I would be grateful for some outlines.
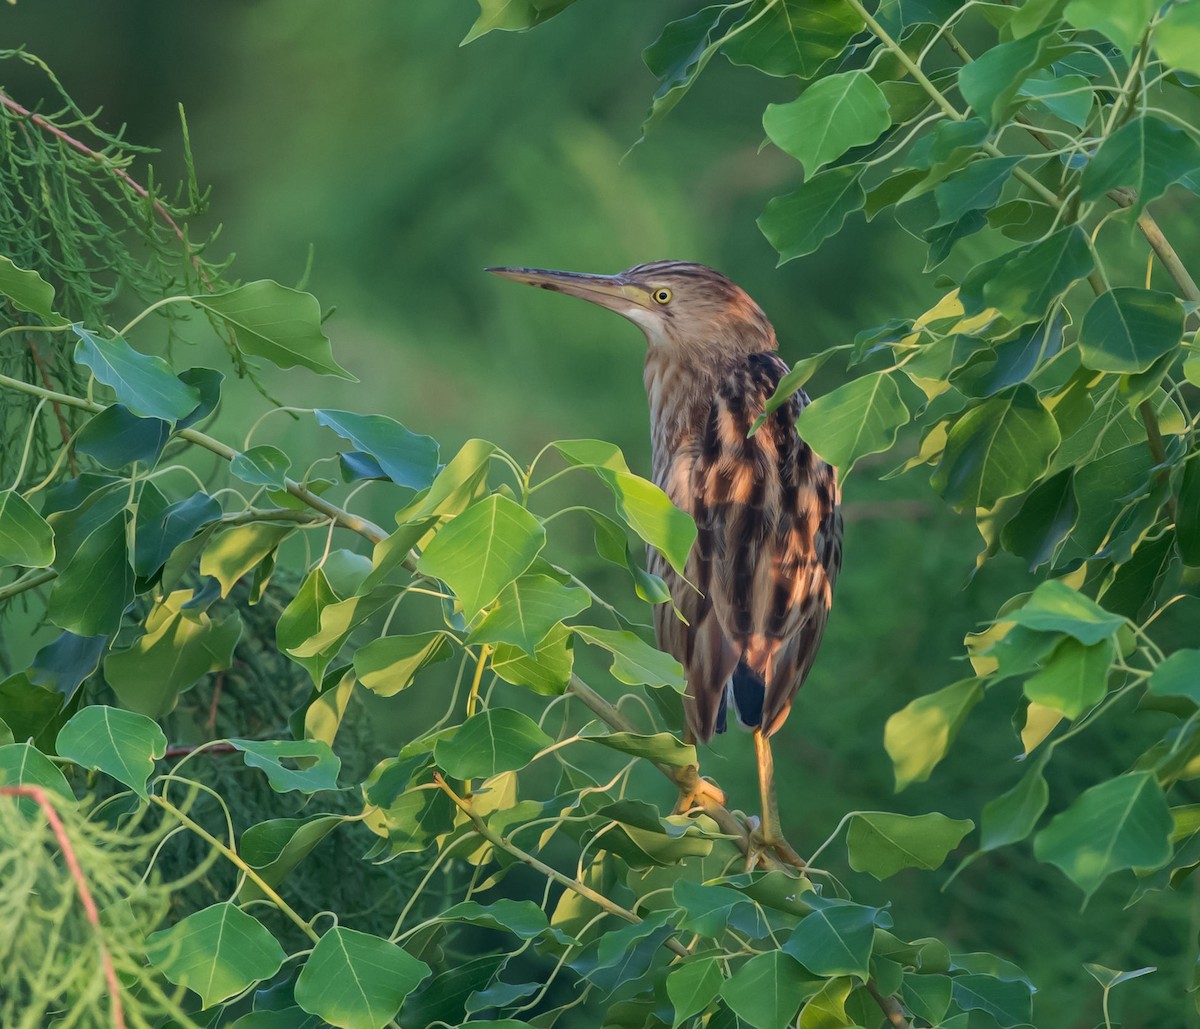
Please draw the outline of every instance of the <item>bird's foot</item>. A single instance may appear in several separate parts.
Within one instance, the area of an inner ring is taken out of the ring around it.
[[[769,856],[802,872],[807,868],[807,863],[779,833],[771,833],[753,816],[746,820],[749,831],[746,856],[745,870],[750,871],[757,867],[767,867]]]
[[[676,780],[680,790],[680,794],[672,813],[677,815],[689,813],[698,808],[702,809],[710,805],[724,805],[726,801],[724,792],[713,783],[703,778],[694,764],[685,768]]]

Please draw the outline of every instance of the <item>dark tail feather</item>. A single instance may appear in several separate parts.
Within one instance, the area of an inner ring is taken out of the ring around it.
[[[735,717],[741,725],[747,728],[754,728],[761,725],[766,689],[764,680],[743,661],[739,661],[730,679],[722,701],[721,726],[724,730],[724,708],[726,699],[731,701]]]

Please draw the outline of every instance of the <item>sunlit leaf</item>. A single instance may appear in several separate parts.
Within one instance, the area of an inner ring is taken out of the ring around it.
[[[575,0],[478,0],[480,13],[462,43],[464,45],[491,31],[526,31],[553,17],[572,4]]]
[[[927,780],[933,769],[945,755],[971,710],[983,698],[983,687],[981,681],[973,678],[960,681],[930,694],[918,697],[888,719],[885,727],[884,745],[893,762],[897,792],[912,783]]]
[[[10,743],[0,746],[0,786],[37,786],[57,794],[66,800],[74,802],[75,797],[60,769],[31,743],[25,742]],[[22,812],[30,815],[37,807],[31,799],[22,799],[20,803]]]
[[[79,339],[74,352],[75,361],[89,368],[97,380],[113,390],[119,403],[136,416],[175,422],[191,413],[202,400],[199,391],[181,381],[162,358],[139,353],[118,335],[108,340],[77,323],[72,327]]]
[[[586,642],[606,649],[614,656],[611,670],[614,677],[629,685],[667,686],[681,693],[686,685],[682,667],[673,657],[652,647],[630,631],[604,629],[592,626],[569,626],[571,631]]]
[[[150,935],[146,942],[148,960],[170,981],[192,990],[199,995],[203,1006],[208,1007],[239,993],[255,982],[268,979],[280,968],[286,956],[281,946],[261,923],[232,903],[225,902],[210,906],[183,918],[168,928]]]
[[[166,738],[157,723],[142,714],[101,705],[93,705],[82,708],[61,729],[55,742],[59,754],[84,767],[97,769],[113,777],[143,797],[147,796],[146,783],[154,768],[154,762],[165,755],[167,744]]]
[[[1039,860],[1056,865],[1090,897],[1110,874],[1128,868],[1156,868],[1168,859],[1171,852],[1170,837],[1173,825],[1165,798],[1152,773],[1135,772],[1102,782],[1081,794],[1068,809],[1057,815],[1034,839],[1034,852]]]
[[[1154,31],[1153,44],[1161,60],[1170,67],[1200,76],[1200,7],[1190,3],[1178,3],[1169,7]]]
[[[609,731],[601,722],[591,722],[578,732],[581,737],[633,756],[672,766],[684,767],[698,763],[694,745],[685,744],[672,734],[667,732],[648,734]]]
[[[452,737],[439,740],[434,750],[435,760],[448,775],[460,779],[490,777],[499,773],[524,767],[535,755],[554,742],[528,716],[507,707],[483,710],[469,718]]]
[[[1061,641],[1043,668],[1024,683],[1024,694],[1032,701],[1059,711],[1068,718],[1075,719],[1098,703],[1107,694],[1107,677],[1113,658],[1113,644],[1110,637],[1086,646],[1074,639],[1068,638]]]
[[[591,603],[591,598],[584,588],[563,584],[543,574],[525,574],[513,581],[501,591],[495,608],[488,612],[467,638],[469,643],[507,643],[517,646],[532,657],[537,646],[557,623],[586,609]]]
[[[1107,612],[1093,600],[1061,581],[1052,580],[1040,584],[1022,606],[1005,614],[1005,619],[1042,632],[1057,632],[1066,633],[1085,645],[1095,644],[1112,636],[1126,621],[1121,617]]]
[[[449,641],[443,632],[428,632],[414,635],[387,636],[374,640],[358,649],[354,656],[355,671],[364,686],[381,696],[392,696],[411,685],[419,671],[429,665],[446,659],[450,655]]]
[[[222,596],[227,596],[236,583],[274,551],[285,538],[295,531],[295,526],[257,521],[229,528],[219,532],[205,548],[200,560],[200,574],[216,578],[222,587]]]
[[[322,374],[332,375],[352,381],[358,380],[334,361],[329,340],[321,328],[321,310],[316,298],[310,294],[292,289],[270,280],[257,280],[226,292],[200,294],[192,297],[192,302],[223,319],[234,329],[237,347],[243,354],[263,357],[283,369],[301,366]]]
[[[815,174],[822,166],[839,157],[850,148],[873,142],[891,123],[886,99],[878,86],[865,71],[856,70],[822,77],[806,89],[798,99],[789,103],[768,105],[763,118],[764,129],[773,142],[802,163],[807,177]]]
[[[1000,499],[1022,493],[1045,472],[1060,440],[1057,424],[1032,387],[1021,384],[973,407],[951,427],[942,457],[931,478],[932,485],[954,506],[967,509],[992,506]]]
[[[572,673],[574,652],[573,647],[574,637],[570,629],[562,624],[552,629],[538,645],[532,657],[528,656],[518,647],[508,644],[497,644],[492,656],[491,669],[506,682],[526,687],[541,695],[556,696],[565,692]]]
[[[295,998],[300,1007],[340,1029],[380,1029],[398,1013],[405,999],[430,973],[429,966],[385,939],[336,925],[323,934],[304,964],[295,987]]]
[[[847,847],[850,866],[857,871],[864,871],[881,880],[909,867],[931,870],[939,867],[975,824],[969,820],[955,820],[936,812],[915,816],[878,812],[856,812],[851,819],[847,839]]]
[[[1184,311],[1179,301],[1172,294],[1131,287],[1119,287],[1103,293],[1095,299],[1083,318],[1078,339],[1083,365],[1094,370],[1127,373],[1145,371],[1156,360],[1179,346],[1184,328]]]
[[[1091,29],[1101,33],[1117,44],[1126,55],[1131,55],[1135,46],[1147,27],[1151,17],[1159,6],[1156,0],[1122,0],[1118,4],[1108,0],[1070,0],[1065,9],[1065,15],[1070,24],[1080,29]]]
[[[545,530],[533,515],[512,501],[498,494],[493,494],[452,519],[431,541],[418,562],[418,570],[424,574],[443,580],[458,597],[467,616],[471,617],[498,596],[501,590],[526,570],[545,544]]]

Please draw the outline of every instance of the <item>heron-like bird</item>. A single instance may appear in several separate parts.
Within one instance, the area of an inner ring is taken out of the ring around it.
[[[490,268],[491,272],[515,281],[578,297],[623,315],[642,329],[648,344],[643,376],[650,409],[654,482],[697,523],[698,536],[681,577],[651,548],[650,569],[664,579],[682,619],[666,604],[654,609],[658,645],[679,660],[688,678],[684,704],[689,738],[704,743],[726,728],[727,711],[754,733],[763,812],[754,843],[763,848],[785,848],[774,790],[770,738],[782,726],[819,649],[841,561],[842,522],[836,470],[815,455],[796,430],[796,420],[809,398],[798,391],[751,436],[749,432],[788,369],[777,355],[776,332],[757,303],[723,274],[697,263],[661,261],[636,266],[613,276],[524,268]]]

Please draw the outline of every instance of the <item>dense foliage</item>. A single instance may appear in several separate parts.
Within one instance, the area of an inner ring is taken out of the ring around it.
[[[443,464],[437,443],[380,414],[264,408],[329,429],[327,463],[300,469],[283,447],[210,435],[224,380],[170,341],[178,319],[209,321],[242,372],[255,360],[341,377],[314,297],[269,281],[229,283],[187,243],[186,215],[127,178],[119,139],[70,145],[90,125],[76,110],[36,121],[14,102],[4,105],[10,204],[0,278],[7,309],[5,411],[26,411],[0,494],[1,599],[28,605],[62,634],[0,687],[2,789],[4,904],[18,930],[2,940],[4,1023],[274,1025],[495,1024],[837,1026],[1031,1024],[1033,983],[1011,962],[905,932],[863,877],[938,867],[967,839],[963,860],[1025,841],[1090,897],[1112,874],[1124,874],[1131,903],[1184,884],[1199,860],[1200,821],[1192,798],[1200,682],[1194,566],[1200,563],[1200,488],[1189,389],[1200,376],[1184,334],[1200,294],[1147,207],[1175,185],[1200,188],[1193,74],[1199,74],[1195,6],[1036,0],[1019,7],[975,3],[749,0],[711,6],[667,27],[645,57],[662,82],[645,127],[652,131],[715,56],[803,82],[799,99],[767,108],[766,135],[804,166],[799,189],[770,203],[759,224],[786,260],[812,253],[854,213],[895,218],[928,246],[927,271],[945,275],[945,299],[801,361],[783,389],[796,389],[834,354],[846,354],[855,377],[805,410],[800,428],[821,454],[848,471],[861,457],[897,451],[897,475],[925,469],[948,505],[976,517],[986,563],[1005,550],[1028,563],[1031,579],[967,645],[973,673],[893,715],[884,738],[900,787],[928,779],[984,697],[1006,697],[1026,758],[1024,772],[972,822],[941,816],[848,811],[830,840],[806,852],[811,868],[746,867],[745,819],[710,788],[691,816],[670,813],[676,787],[694,787],[695,751],[678,740],[680,667],[644,642],[639,621],[666,594],[633,553],[640,539],[680,565],[695,530],[609,443],[560,440],[527,462],[474,439]],[[351,717],[365,694],[397,709],[441,661],[458,668],[441,714],[409,725],[402,749],[363,769]],[[1081,789],[1050,797],[1054,761],[1118,718],[1141,743]],[[351,837],[336,876],[378,884],[368,910],[301,883],[307,856],[333,836]],[[536,26],[570,4],[484,1],[475,34]],[[238,665],[265,663],[269,633],[302,678],[274,669],[239,697]],[[598,560],[627,570],[637,609],[585,582]],[[219,732],[220,701],[261,711],[254,739]],[[578,650],[607,654],[611,681],[587,683],[573,672]],[[968,268],[955,244],[981,233],[996,256]],[[558,546],[575,519],[595,534],[592,555]],[[1090,966],[1102,996],[1137,974]],[[366,499],[395,513],[394,530],[357,513]],[[56,197],[71,217],[46,218],[37,196]],[[112,209],[74,202],[99,184]],[[591,477],[601,492],[542,488]],[[186,719],[203,682],[212,708]],[[262,787],[251,820],[240,794]],[[131,291],[148,306],[117,316]],[[262,779],[230,778],[235,761]],[[130,238],[153,246],[148,265]]]

